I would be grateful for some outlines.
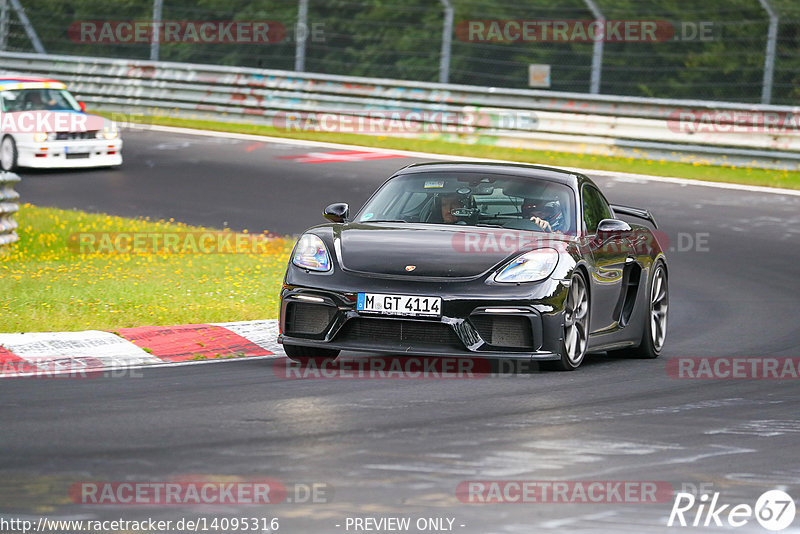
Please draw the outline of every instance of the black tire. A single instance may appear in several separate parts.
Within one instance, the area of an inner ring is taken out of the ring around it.
[[[586,279],[579,269],[572,274],[567,296],[564,303],[564,328],[561,347],[561,356],[560,360],[548,362],[547,368],[560,371],[572,371],[578,368],[586,356],[588,345],[590,310],[590,296]]]
[[[15,141],[11,136],[7,135],[0,142],[0,168],[4,171],[12,172],[17,170],[18,157],[18,153]],[[8,154],[4,153],[8,149]]]
[[[335,359],[339,356],[340,350],[292,345],[284,343],[283,346],[284,351],[287,357],[299,363],[304,363],[313,360]]]
[[[626,349],[610,351],[608,355],[644,359],[655,359],[661,354],[666,334],[669,298],[667,270],[664,263],[660,260],[653,266],[653,273],[647,287],[648,303],[647,315],[645,321],[639,346]],[[662,281],[661,286],[657,288],[658,280]],[[656,324],[656,336],[653,328]]]

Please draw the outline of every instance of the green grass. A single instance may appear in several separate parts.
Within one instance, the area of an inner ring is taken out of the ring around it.
[[[438,140],[412,139],[337,133],[292,131],[266,126],[185,119],[160,116],[145,116],[137,119],[144,123],[199,129],[348,144],[363,146],[496,159],[558,166],[575,167],[712,181],[795,189],[800,189],[800,172],[762,169],[751,167],[715,166],[698,163],[687,163],[583,154],[502,148],[479,144],[465,144],[446,142]],[[108,117],[114,114],[104,113]]]
[[[41,207],[24,204],[15,218],[20,223],[18,243],[0,249],[0,332],[61,331],[94,329],[113,330],[126,327],[267,319],[277,317],[278,294],[292,243],[290,239],[270,239],[260,253],[230,253],[216,254],[194,253],[82,253],[70,236],[82,232],[150,232],[182,235],[186,232],[202,232],[210,230],[169,221],[153,221]]]

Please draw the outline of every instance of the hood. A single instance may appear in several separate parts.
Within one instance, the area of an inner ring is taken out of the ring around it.
[[[338,229],[340,262],[345,270],[373,274],[406,277],[431,277],[466,278],[475,277],[499,267],[508,260],[520,254],[543,245],[538,241],[544,234],[497,228],[489,228],[428,224],[381,223],[350,223],[341,225]],[[407,266],[414,266],[413,270],[407,270]]]

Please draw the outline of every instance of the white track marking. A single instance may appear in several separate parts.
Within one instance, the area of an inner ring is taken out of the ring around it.
[[[277,343],[278,329],[277,320],[255,320],[253,321],[214,323],[210,323],[213,325],[223,327],[259,346],[271,352],[278,354],[283,354],[282,346]]]
[[[276,340],[278,331],[276,319],[211,324],[222,327],[275,354],[273,355],[174,362],[164,361],[148,353],[131,342],[110,332],[100,331],[17,333],[11,334],[0,334],[0,345],[26,362],[30,367],[12,362],[0,363],[0,376],[31,376],[78,375],[85,371],[99,372],[126,369],[136,369],[156,367],[170,367],[246,360],[283,358],[285,354]]]
[[[106,370],[124,368],[136,365],[160,363],[161,360],[151,355],[134,344],[110,332],[98,331],[85,331],[81,332],[55,332],[0,334],[0,345],[25,361],[40,369],[43,374],[49,374],[61,372],[73,373],[85,370]],[[0,374],[15,375],[12,364],[10,369],[0,370]]]
[[[288,145],[310,147],[319,147],[346,150],[359,150],[379,152],[409,157],[453,161],[475,162],[518,163],[513,161],[410,151],[390,149],[316,141],[312,141],[247,134],[200,130],[185,128],[141,124],[134,124],[130,128],[145,130],[193,135],[274,143]],[[796,190],[728,183],[688,179],[676,177],[667,177],[612,171],[598,170],[558,166],[562,168],[590,175],[598,176],[670,183],[688,186],[696,186],[752,192],[776,194],[792,196],[800,196],[800,190]]]

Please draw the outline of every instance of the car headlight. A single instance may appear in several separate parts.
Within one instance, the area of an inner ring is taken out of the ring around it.
[[[541,248],[523,254],[516,258],[495,275],[495,281],[506,283],[533,282],[542,280],[548,277],[555,269],[558,262],[559,254],[555,249],[549,248]]]
[[[311,234],[304,234],[299,240],[296,246],[293,254],[292,261],[296,266],[306,269],[316,271],[329,271],[331,268],[330,256],[324,243],[318,236]]]
[[[97,139],[105,139],[110,142],[112,139],[116,139],[119,134],[117,130],[110,128],[103,128],[103,131],[97,133]]]
[[[49,137],[48,133],[41,132],[37,132],[33,134],[33,138],[35,142],[42,142],[47,141]]]

